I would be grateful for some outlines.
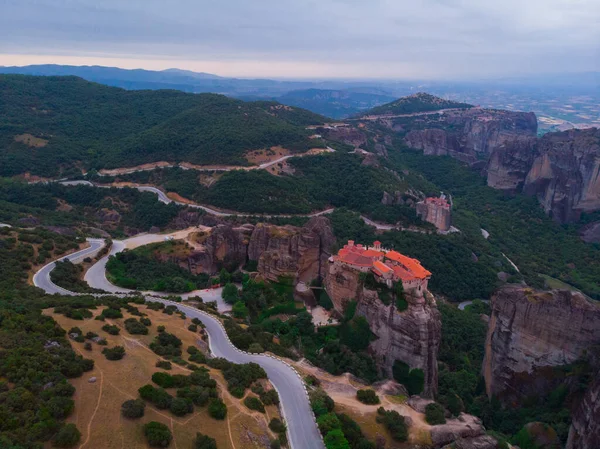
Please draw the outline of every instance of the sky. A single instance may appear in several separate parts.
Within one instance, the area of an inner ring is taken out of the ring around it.
[[[216,74],[224,76],[298,78],[467,79],[570,72],[600,71],[600,0],[167,0],[0,0],[0,65],[57,64],[98,65],[157,70],[173,67]]]

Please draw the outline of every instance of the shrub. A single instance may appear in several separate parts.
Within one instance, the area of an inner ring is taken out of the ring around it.
[[[258,343],[257,344],[256,342],[249,345],[248,352],[253,353],[262,353],[264,352],[264,348]]]
[[[81,437],[81,434],[75,425],[71,423],[63,426],[60,429],[54,436],[52,439],[53,446],[61,448],[69,448],[73,447],[78,444]]]
[[[185,398],[179,397],[172,399],[170,407],[170,412],[177,416],[184,416],[185,414],[193,412],[193,404],[192,400]]]
[[[328,434],[332,430],[341,428],[341,424],[339,420],[336,415],[332,412],[321,415],[317,420],[317,424],[321,433],[324,435]]]
[[[377,422],[383,424],[388,430],[395,441],[403,442],[407,440],[408,436],[408,429],[403,416],[395,411],[387,411],[380,407],[377,411],[378,415],[377,418]]]
[[[147,400],[160,409],[166,409],[170,407],[172,399],[173,399],[171,395],[162,388],[156,388],[149,384],[140,388],[138,391],[142,399]]]
[[[147,335],[148,333],[148,328],[140,322],[134,318],[130,318],[126,320],[125,321],[125,327],[127,331],[131,334],[136,335]]]
[[[325,435],[324,439],[325,447],[328,449],[350,449],[350,446],[342,431],[339,429],[335,429]]]
[[[317,418],[322,415],[333,411],[335,404],[333,400],[329,397],[325,391],[321,389],[317,389],[309,394],[310,404],[311,402],[311,407]]]
[[[276,418],[272,418],[269,424],[269,427],[273,432],[278,433],[282,433],[286,431],[286,427],[285,425],[280,419]]]
[[[366,389],[362,390],[358,390],[357,393],[357,399],[361,402],[365,404],[373,405],[381,403],[380,402],[380,400],[374,390],[369,389]]]
[[[97,340],[97,344],[102,346],[106,346],[108,343],[106,339],[107,338],[99,338],[101,339]]]
[[[90,340],[95,338],[99,335],[93,332],[87,332],[85,336],[85,338]]]
[[[194,449],[217,449],[217,445],[215,439],[212,438],[206,435],[197,432],[196,437],[194,444]]]
[[[172,365],[171,362],[167,361],[160,360],[158,361],[157,361],[155,366],[166,370],[170,370],[172,369]]]
[[[237,301],[238,297],[238,290],[236,286],[233,284],[229,283],[224,286],[224,287],[222,291],[222,297],[227,304],[233,304]]]
[[[113,308],[108,308],[102,311],[101,315],[102,317],[110,319],[114,319],[123,318],[123,316],[120,310]]]
[[[151,349],[157,354],[163,356],[181,356],[182,353],[181,348],[182,343],[180,339],[174,335],[163,331],[163,332],[158,334],[150,345],[150,349]]]
[[[193,386],[188,386],[177,390],[177,397],[191,400],[195,406],[205,406],[208,402],[210,398],[210,389],[201,387]]]
[[[90,351],[92,350],[92,344],[90,342],[86,342],[84,345],[84,349]]]
[[[227,407],[225,403],[219,398],[214,398],[210,400],[208,408],[209,415],[213,418],[219,420],[224,420],[227,414]]]
[[[173,377],[170,374],[162,372],[157,372],[152,375],[152,381],[158,385],[164,388],[172,388],[174,385]]]
[[[153,421],[144,425],[144,434],[148,442],[151,447],[158,447],[163,448],[168,447],[172,439],[172,435],[171,432],[167,426],[163,424],[158,422]]]
[[[431,403],[426,406],[425,411],[425,417],[427,422],[431,425],[446,424],[445,414],[445,410],[440,404],[436,403]]]
[[[150,319],[146,317],[142,317],[141,319],[140,317],[140,323],[148,327],[152,325],[152,324]]]
[[[396,303],[396,305],[397,311],[401,312],[407,310],[408,308],[408,303],[405,298],[397,298]]]
[[[164,325],[160,325],[157,327],[157,331],[160,333],[164,332],[166,328],[165,327]]]
[[[197,332],[198,328],[197,325],[193,324],[191,324],[188,326],[188,330],[192,332]]]
[[[188,354],[192,355],[198,353],[199,351],[199,349],[195,346],[189,346],[187,349]]]
[[[134,400],[128,400],[123,403],[121,407],[121,412],[124,417],[131,419],[139,418],[144,416],[145,408],[145,402],[139,398]]]
[[[424,373],[422,369],[412,369],[405,363],[399,360],[396,360],[393,366],[393,375],[394,379],[405,386],[409,394],[412,395],[420,394],[423,390],[424,386]]]
[[[103,349],[102,353],[105,355],[106,359],[114,361],[119,360],[120,360],[124,357],[125,353],[125,348],[121,346],[116,346],[112,348],[107,348]]]
[[[120,332],[120,328],[118,327],[119,326],[106,324],[102,328],[102,330],[112,335],[118,335]]]
[[[265,411],[264,404],[257,398],[252,396],[248,396],[244,401],[244,403],[249,409],[261,412],[261,413],[265,413]]]
[[[189,361],[197,363],[205,364],[207,360],[205,355],[203,354],[204,353],[198,352],[193,354],[189,357]]]
[[[273,389],[268,391],[264,392],[259,395],[262,402],[266,405],[278,405],[280,401],[279,396],[276,390]]]

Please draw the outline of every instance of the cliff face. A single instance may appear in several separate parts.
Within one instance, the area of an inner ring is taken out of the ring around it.
[[[574,130],[545,134],[536,144],[536,156],[526,177],[523,192],[530,195],[536,195],[546,211],[561,223],[577,220],[581,211],[590,211],[600,209],[600,130],[596,128],[581,130]]]
[[[496,292],[491,301],[492,312],[489,322],[483,371],[488,396],[496,395],[504,400],[518,402],[523,396],[544,394],[553,387],[552,368],[577,361],[587,349],[600,342],[600,305],[589,300],[580,293],[567,291],[558,291],[538,292],[526,287],[511,285],[503,288]]]
[[[308,282],[316,278],[326,276],[327,260],[330,256],[335,239],[328,219],[324,217],[314,217],[302,228],[290,226],[277,226],[266,224],[260,224],[256,226],[251,236],[248,248],[248,259],[258,261],[258,270],[261,276],[268,280],[275,281],[281,276],[294,278],[298,281]]]
[[[424,129],[415,129],[408,132],[405,137],[405,142],[410,147],[423,150],[425,155],[449,155],[465,162],[472,163],[486,159],[498,148],[517,139],[535,137],[537,130],[537,120],[534,113],[529,113],[474,108],[460,111],[450,111],[435,119],[430,126],[424,123]]]
[[[342,313],[348,301],[357,300],[356,313],[365,317],[377,339],[372,342],[369,349],[374,356],[383,375],[392,378],[392,366],[397,359],[406,363],[412,368],[421,368],[425,374],[425,387],[422,396],[433,397],[437,390],[438,373],[437,368],[437,356],[441,335],[441,317],[433,297],[427,292],[425,297],[413,297],[407,295],[408,309],[402,313],[397,312],[394,305],[385,306],[374,291],[364,289],[356,271],[345,267],[330,264],[329,273],[326,279],[326,289],[333,302],[335,309]]]
[[[600,371],[599,371],[580,404],[573,414],[571,427],[569,433],[566,449],[595,449],[600,448]]]

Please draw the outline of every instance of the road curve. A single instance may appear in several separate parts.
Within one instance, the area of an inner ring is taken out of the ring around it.
[[[46,293],[53,294],[57,293],[64,295],[78,295],[58,286],[51,281],[50,277],[50,273],[54,268],[56,264],[56,261],[61,261],[67,259],[75,263],[82,261],[86,257],[93,257],[105,244],[104,240],[100,239],[86,239],[90,243],[90,247],[62,257],[47,264],[35,273],[33,277],[33,282],[35,286],[43,289]]]
[[[259,364],[265,371],[279,394],[283,416],[288,426],[287,432],[291,447],[295,449],[324,449],[324,444],[313,415],[308,398],[306,387],[297,371],[284,361],[273,356],[262,354],[250,354],[237,349],[230,341],[221,323],[215,317],[189,306],[171,301],[158,297],[151,297],[147,299],[175,306],[189,317],[200,319],[205,326],[209,337],[209,344],[212,354],[217,357],[222,357],[234,363],[246,363],[253,362]],[[50,294],[58,293],[66,295],[78,295],[54,284],[50,278],[50,273],[56,264],[54,260],[40,269],[33,277],[33,284]],[[90,247],[59,259],[68,258],[76,262],[97,252],[104,246],[104,240],[89,239]],[[100,271],[104,272],[108,256],[105,256],[88,270]],[[124,248],[126,244],[117,241],[113,243],[111,254],[115,253]]]

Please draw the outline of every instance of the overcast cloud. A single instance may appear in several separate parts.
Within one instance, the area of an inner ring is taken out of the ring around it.
[[[210,0],[0,0],[0,65],[22,65],[36,63],[91,64],[158,69],[173,67],[237,76],[413,78],[473,78],[538,73],[600,70],[600,0]]]

